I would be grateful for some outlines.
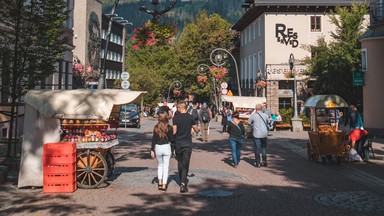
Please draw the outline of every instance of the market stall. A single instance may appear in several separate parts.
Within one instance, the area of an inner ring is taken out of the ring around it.
[[[231,96],[223,95],[222,97],[222,101],[231,102],[233,106],[234,110],[238,111],[239,112],[240,120],[246,125],[248,124],[247,121],[251,115],[255,112],[256,105],[258,104],[262,104],[266,103],[266,98],[264,97],[259,97],[239,96]]]
[[[345,131],[338,131],[337,126],[336,113],[338,108],[345,108],[349,106],[342,98],[336,95],[316,95],[311,97],[305,102],[304,107],[309,108],[311,112],[311,128],[308,132],[310,140],[307,145],[308,158],[316,163],[317,163],[320,155],[323,163],[326,163],[326,156],[336,156],[338,163],[349,154],[349,146],[345,144]]]
[[[88,188],[92,188],[96,187],[106,179],[113,169],[112,164],[113,156],[110,149],[119,143],[115,131],[110,129],[118,126],[118,121],[121,105],[137,102],[145,93],[144,92],[110,89],[96,90],[83,89],[79,90],[30,90],[25,97],[25,112],[24,131],[20,169],[18,183],[18,187],[35,186],[43,186],[43,145],[47,143],[70,142],[75,142],[77,150],[77,161],[76,163],[78,171],[77,181],[79,187]],[[95,161],[97,165],[93,171],[97,170],[97,173],[90,174],[88,169],[90,164],[94,164]],[[79,175],[85,171],[80,177]]]

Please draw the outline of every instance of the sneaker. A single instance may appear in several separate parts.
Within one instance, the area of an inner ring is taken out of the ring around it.
[[[257,163],[256,166],[257,168],[261,168],[261,164],[259,163]]]
[[[186,186],[187,185],[181,185],[180,188],[180,193],[184,193],[189,191],[188,190]]]
[[[267,162],[264,162],[262,165],[262,166],[267,167]]]
[[[239,167],[238,166],[238,164],[232,166],[235,168]]]

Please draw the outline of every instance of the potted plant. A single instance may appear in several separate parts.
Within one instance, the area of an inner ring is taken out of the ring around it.
[[[287,79],[292,78],[294,78],[295,74],[294,71],[288,70],[290,71],[285,72],[284,75]]]
[[[259,81],[256,83],[256,87],[261,88],[265,88],[267,85],[268,84],[264,81]]]

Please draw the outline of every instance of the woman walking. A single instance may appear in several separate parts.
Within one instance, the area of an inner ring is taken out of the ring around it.
[[[221,111],[222,117],[222,121],[221,123],[223,127],[223,131],[222,129],[223,134],[226,134],[227,132],[227,127],[228,123],[227,118],[227,108],[224,106]]]
[[[239,119],[239,113],[240,112],[236,111],[232,113],[232,119],[233,120],[228,123],[228,127],[227,129],[230,136],[229,138],[229,142],[231,146],[232,157],[233,159],[233,165],[236,169],[238,165],[240,160],[241,152],[241,148],[243,141],[245,132],[245,128],[243,124]]]
[[[158,164],[158,189],[165,191],[167,190],[167,185],[169,168],[169,164],[171,155],[171,143],[174,142],[173,128],[169,124],[169,118],[167,113],[163,111],[159,112],[158,123],[154,128],[152,140],[151,153],[151,157],[154,158],[156,157]]]

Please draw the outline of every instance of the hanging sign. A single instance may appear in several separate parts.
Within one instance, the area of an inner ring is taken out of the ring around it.
[[[353,86],[364,86],[364,73],[362,72],[353,72]]]

